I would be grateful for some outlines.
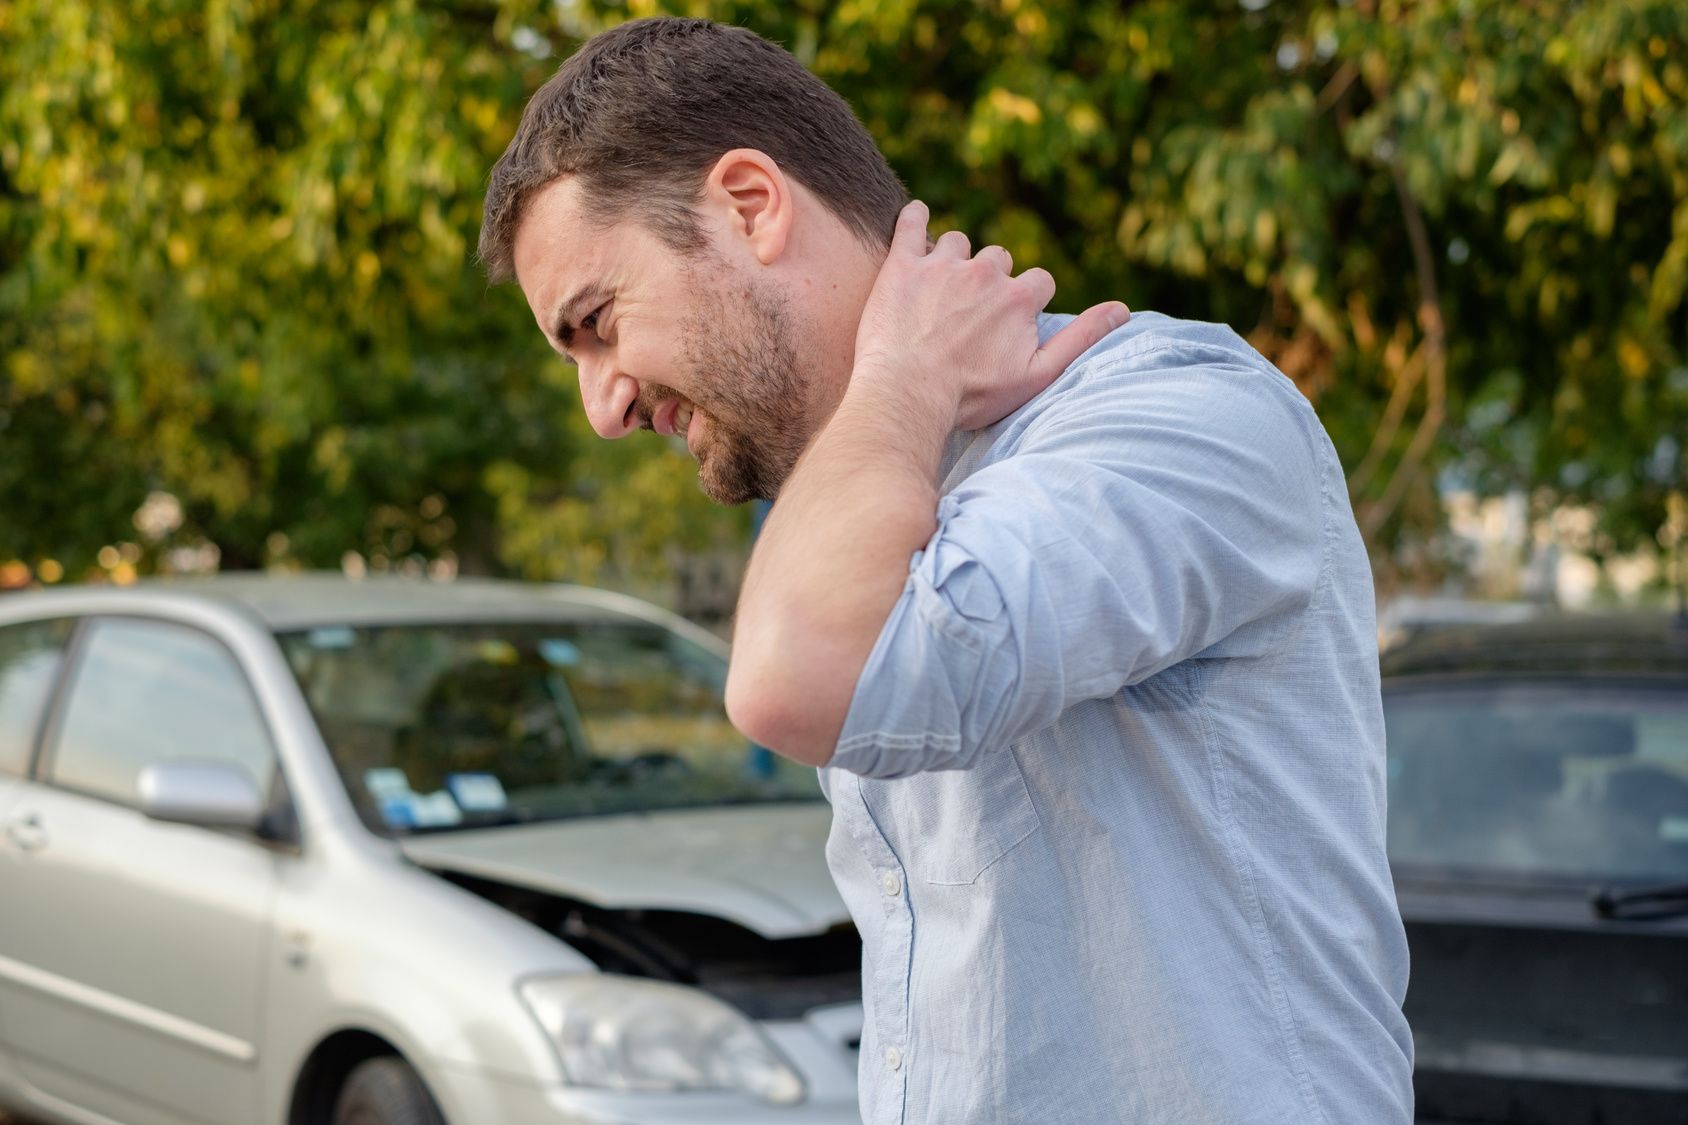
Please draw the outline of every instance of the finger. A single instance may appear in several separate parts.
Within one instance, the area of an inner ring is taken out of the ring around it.
[[[965,260],[972,256],[970,241],[964,233],[952,230],[944,233],[938,238],[933,251],[934,254]]]
[[[1040,310],[1045,308],[1054,295],[1056,288],[1053,278],[1046,269],[1034,267],[1025,271],[1013,280],[1026,292],[1035,309]]]
[[[1082,354],[1115,329],[1130,319],[1130,310],[1120,302],[1107,302],[1087,309],[1052,337],[1033,355],[1031,372],[1042,380],[1051,381],[1058,376]]]
[[[899,214],[893,235],[891,252],[925,256],[929,246],[927,231],[929,211],[923,202],[916,200],[906,204]]]
[[[975,257],[981,260],[989,261],[998,268],[1006,275],[1012,275],[1013,261],[1011,254],[1006,248],[993,244],[985,247],[978,251]]]

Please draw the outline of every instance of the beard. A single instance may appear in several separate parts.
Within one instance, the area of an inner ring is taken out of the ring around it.
[[[807,422],[812,381],[799,365],[794,330],[784,302],[772,289],[752,283],[729,286],[704,282],[695,269],[697,302],[683,323],[679,358],[695,391],[687,397],[702,417],[695,455],[699,465],[699,486],[717,504],[736,505],[755,499],[774,500],[813,433]],[[642,387],[638,405],[640,416],[648,419],[662,402],[680,393],[658,383]],[[724,277],[723,262],[714,276]]]

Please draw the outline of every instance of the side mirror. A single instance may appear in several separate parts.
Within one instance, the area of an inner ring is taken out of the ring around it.
[[[142,810],[147,816],[157,820],[208,827],[258,831],[265,821],[267,811],[264,799],[247,774],[236,766],[218,762],[173,761],[148,765],[142,771],[137,782]]]

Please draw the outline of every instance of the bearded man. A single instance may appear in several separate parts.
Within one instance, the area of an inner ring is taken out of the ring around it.
[[[1305,398],[1229,329],[1099,304],[1075,317],[1039,315],[1055,292],[1051,276],[951,231],[937,239],[847,105],[785,52],[749,32],[693,19],[630,22],[587,42],[535,96],[491,177],[479,252],[494,279],[516,278],[546,338],[577,365],[584,408],[600,436],[684,435],[707,493],[724,504],[777,496],[743,584],[727,696],[728,712],[749,738],[818,768],[835,813],[827,860],[864,940],[864,1019],[859,1088],[866,1122],[1078,1124],[1096,1122],[1386,1125],[1411,1121],[1411,1040],[1401,1012],[1408,958],[1384,849],[1384,762],[1370,572],[1333,449]]]

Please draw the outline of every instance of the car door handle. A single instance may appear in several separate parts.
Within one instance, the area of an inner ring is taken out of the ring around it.
[[[9,823],[6,828],[7,838],[20,850],[26,853],[38,850],[47,844],[48,837],[38,815],[31,812]]]

